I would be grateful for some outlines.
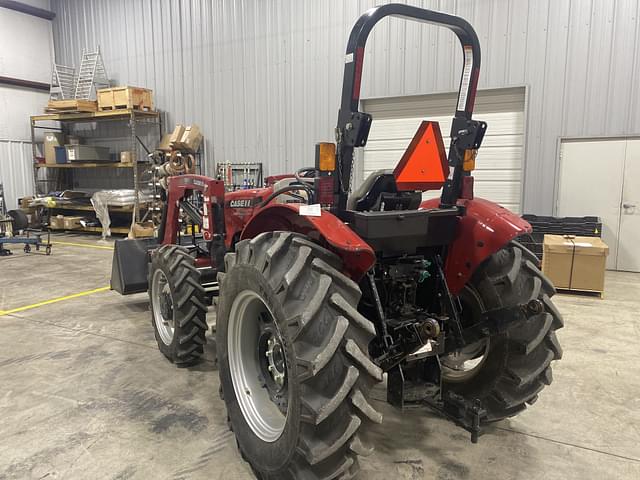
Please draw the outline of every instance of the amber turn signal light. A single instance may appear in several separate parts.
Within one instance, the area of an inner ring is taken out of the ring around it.
[[[336,144],[324,142],[316,144],[316,162],[317,170],[327,172],[331,172],[335,171],[336,167]]]
[[[473,149],[469,149],[464,151],[463,167],[463,171],[468,172],[475,170],[475,161],[477,153],[477,150]]]

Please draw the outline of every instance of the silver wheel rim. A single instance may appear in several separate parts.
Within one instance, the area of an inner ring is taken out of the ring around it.
[[[251,290],[244,290],[237,295],[232,305],[228,322],[228,333],[227,337],[229,365],[232,381],[237,400],[244,417],[254,434],[264,441],[271,443],[280,438],[285,427],[287,417],[272,399],[266,385],[263,366],[265,365],[281,387],[286,381],[286,367],[283,363],[277,369],[274,360],[274,345],[270,338],[266,341],[267,347],[264,353],[260,347],[261,339],[264,335],[260,325],[260,316],[268,316],[273,323],[274,316],[260,296]]]
[[[151,287],[153,314],[155,325],[158,332],[163,343],[168,346],[172,343],[175,331],[175,325],[173,309],[173,299],[171,290],[166,276],[162,270],[158,269],[153,274]]]
[[[481,369],[486,360],[489,348],[489,337],[481,340],[449,354],[441,357],[441,368],[443,379],[451,383],[467,381],[476,375]]]

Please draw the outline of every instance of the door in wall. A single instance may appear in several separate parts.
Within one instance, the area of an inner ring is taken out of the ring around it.
[[[473,173],[475,180],[475,195],[497,202],[515,212],[521,213],[522,177],[525,122],[525,87],[478,91],[475,106],[474,118],[488,122],[486,135],[476,161],[476,169]],[[374,171],[381,169],[394,169],[423,120],[439,121],[447,152],[450,141],[449,135],[457,97],[455,93],[438,94],[372,99],[363,100],[363,110],[373,115],[373,121],[367,144],[364,149],[363,162],[357,163],[356,168],[362,168],[359,174],[361,181]],[[441,191],[429,191],[422,195],[424,199],[438,197]]]
[[[617,264],[617,270],[640,272],[640,139],[627,140],[625,159],[624,177],[622,195]]]
[[[640,140],[630,139],[577,139],[579,140],[562,140],[560,152],[560,165],[556,214],[561,217],[594,215],[600,217],[603,225],[602,238],[609,247],[609,255],[606,268],[615,270],[640,271],[640,250],[637,246],[640,242],[640,146]]]

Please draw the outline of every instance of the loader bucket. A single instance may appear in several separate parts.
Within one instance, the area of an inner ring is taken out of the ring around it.
[[[153,238],[149,239],[120,239],[115,242],[114,254],[112,264],[111,289],[116,291],[123,295],[146,292],[148,288],[148,281],[147,277],[148,273],[149,252],[159,246],[157,239]]]

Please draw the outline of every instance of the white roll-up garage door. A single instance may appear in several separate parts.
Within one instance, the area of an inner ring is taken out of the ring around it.
[[[475,180],[475,195],[497,202],[515,212],[520,213],[521,209],[525,110],[525,90],[523,87],[480,91],[477,96],[474,118],[487,121],[488,129],[476,161]],[[364,111],[373,115],[373,122],[364,154],[363,167],[360,171],[359,181],[377,169],[393,169],[413,137],[422,119],[439,121],[447,152],[449,145],[449,133],[456,102],[456,94],[435,94],[420,96],[411,96],[363,100]],[[424,198],[438,197],[439,192],[425,192]]]

